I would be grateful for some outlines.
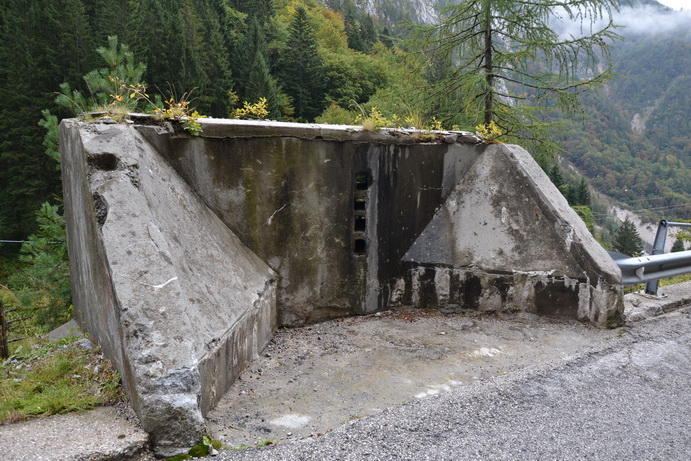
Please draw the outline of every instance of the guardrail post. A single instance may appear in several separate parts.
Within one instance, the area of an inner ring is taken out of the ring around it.
[[[652,255],[664,254],[664,248],[666,241],[668,230],[668,221],[662,219],[659,223],[655,239],[654,241]],[[645,293],[648,294],[657,295],[659,284],[659,280],[654,280],[646,283]]]
[[[659,255],[664,253],[664,249],[669,226],[677,227],[691,227],[691,223],[667,221],[668,220],[660,220],[654,243],[652,255]],[[659,279],[648,281],[646,285],[645,293],[657,296],[657,292],[659,284]]]
[[[8,326],[6,321],[5,314],[4,305],[2,299],[0,299],[0,358],[5,359],[9,358],[8,333]]]

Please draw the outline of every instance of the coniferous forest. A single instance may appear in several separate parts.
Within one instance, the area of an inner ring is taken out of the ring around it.
[[[410,25],[429,20],[430,9],[420,10],[420,4],[433,5],[434,1],[280,0],[0,0],[0,240],[25,240],[33,233],[37,247],[32,260],[31,248],[24,250],[26,261],[40,260],[40,247],[65,237],[53,235],[60,217],[61,189],[55,125],[62,118],[78,115],[83,94],[103,103],[120,96],[108,93],[106,79],[117,74],[146,91],[152,101],[186,100],[201,114],[214,117],[252,116],[296,122],[361,123],[365,117],[379,124],[475,131],[483,116],[461,94],[439,84],[454,81],[453,64],[459,62],[459,55],[436,56],[430,51],[435,41]],[[687,25],[652,0],[631,1],[637,16],[646,16],[634,8],[653,8],[668,19],[654,30],[629,24],[616,31],[622,38],[613,42],[610,56],[601,56],[600,67],[612,62],[611,80],[580,93],[581,108],[568,114],[546,111],[540,121],[561,123],[547,134],[558,148],[539,160],[541,165],[603,244],[611,249],[618,222],[607,222],[607,199],[640,212],[649,219],[691,219],[691,43]],[[20,245],[0,242],[0,255],[16,257]],[[4,284],[11,269],[0,270],[0,285]],[[527,93],[524,99],[536,99],[540,95]],[[508,4],[509,0],[497,0],[497,5]]]
[[[189,97],[199,114],[225,118],[246,101],[255,103],[262,97],[268,101],[269,120],[313,121],[331,106],[336,115],[368,102],[377,92],[400,91],[404,96],[397,103],[418,111],[413,95],[424,79],[418,62],[396,49],[384,27],[349,0],[330,10],[317,0],[88,0],[3,0],[0,4],[0,92],[3,102],[0,112],[0,240],[24,239],[37,229],[35,214],[41,204],[61,195],[59,165],[46,152],[43,110],[47,110],[59,119],[76,115],[55,102],[62,83],[87,95],[90,90],[83,77],[93,70],[110,66],[95,49],[108,46],[108,37],[117,37],[118,43],[128,47],[136,62],[146,66],[142,79],[149,93],[159,93],[163,99]],[[354,116],[346,115],[344,120],[352,122]]]

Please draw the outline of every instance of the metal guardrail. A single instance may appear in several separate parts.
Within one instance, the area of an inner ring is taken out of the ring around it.
[[[632,285],[654,281],[664,278],[680,275],[691,272],[691,250],[681,252],[656,255],[650,255],[632,258],[628,257],[614,260],[622,271],[622,282],[625,286]]]
[[[624,286],[646,283],[646,294],[657,295],[659,279],[691,273],[691,250],[664,254],[664,248],[669,227],[691,227],[691,223],[673,222],[662,220],[659,224],[653,247],[653,254],[639,257],[631,257],[611,251],[610,255],[622,271],[622,282]]]

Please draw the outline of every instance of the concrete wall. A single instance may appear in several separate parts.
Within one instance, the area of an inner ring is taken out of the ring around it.
[[[366,313],[402,304],[441,308],[451,311],[466,309],[533,312],[539,314],[588,320],[602,326],[621,322],[621,293],[618,269],[528,153],[516,146],[482,144],[468,135],[440,137],[431,143],[421,143],[404,133],[386,135],[319,126],[209,120],[202,138],[174,137],[155,127],[140,127],[141,133],[248,247],[279,274],[278,297],[279,324],[296,325],[345,314]]]
[[[587,320],[604,327],[621,323],[623,308],[619,270],[528,154],[517,146],[485,144],[465,133],[438,134],[423,142],[406,132],[372,133],[349,127],[204,119],[204,135],[194,138],[178,134],[172,126],[63,123],[61,129],[65,202],[75,307],[80,321],[119,367],[145,429],[152,433],[159,454],[172,454],[203,433],[203,417],[248,362],[265,345],[276,325],[297,325],[343,315],[366,313],[399,305],[437,307],[444,310],[525,311],[550,316]]]

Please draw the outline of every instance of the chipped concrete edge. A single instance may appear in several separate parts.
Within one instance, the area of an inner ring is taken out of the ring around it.
[[[624,295],[625,312],[626,320],[630,322],[640,321],[652,318],[674,311],[691,304],[691,281],[688,281],[659,288],[657,296],[647,294],[642,291]]]

